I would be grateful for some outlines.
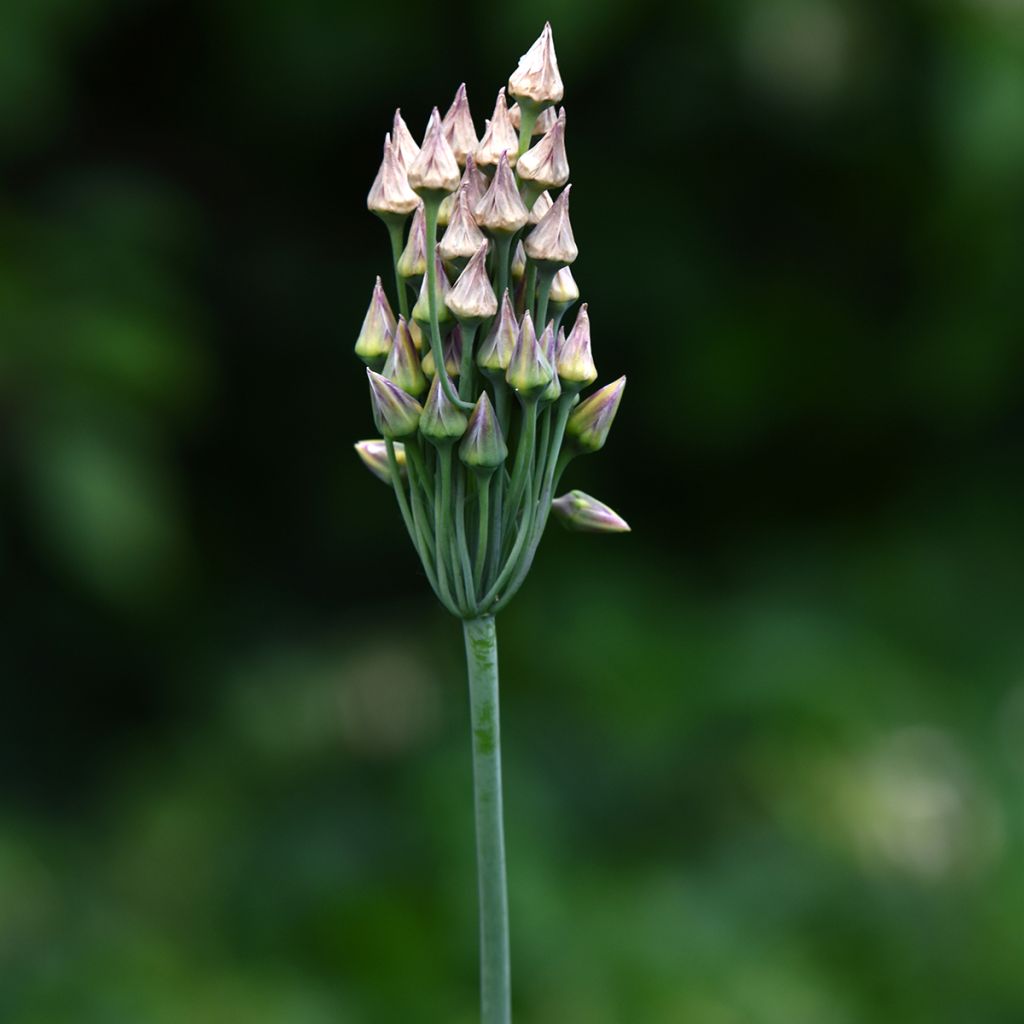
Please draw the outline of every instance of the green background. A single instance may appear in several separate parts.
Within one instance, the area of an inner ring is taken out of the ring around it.
[[[633,0],[407,7],[304,0],[6,0],[0,15],[0,684],[0,1019],[11,1024],[471,1024],[476,1014],[475,903],[468,726],[459,629],[431,600],[389,493],[360,467],[350,444],[373,433],[363,371],[351,352],[376,273],[388,273],[387,233],[363,207],[395,105],[417,133],[464,79],[479,127],[517,59],[550,17],[565,83],[577,266],[602,379],[630,378],[607,449],[574,465],[565,480],[610,502],[634,527],[629,537],[586,538],[551,529],[529,582],[500,622],[516,1020],[524,1024],[1014,1024],[1024,1020],[1024,628],[1024,359],[1021,292],[1024,239],[1024,10],[1011,0]]]

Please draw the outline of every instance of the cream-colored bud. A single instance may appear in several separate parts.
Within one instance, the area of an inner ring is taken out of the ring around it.
[[[569,267],[567,266],[559,270],[553,277],[549,295],[549,304],[557,309],[563,307],[567,307],[578,300],[580,296],[579,289]]]
[[[565,147],[565,113],[563,108],[554,124],[537,145],[526,151],[519,159],[517,172],[521,180],[531,182],[535,187],[544,189],[559,188],[569,180],[569,167]]]
[[[509,162],[507,153],[502,153],[489,189],[473,210],[477,223],[484,231],[498,235],[513,235],[527,224],[528,211],[519,193]]]
[[[511,122],[507,108],[504,87],[498,94],[492,118],[486,124],[486,131],[474,155],[477,166],[483,169],[497,167],[503,152],[508,154],[510,164],[514,165],[517,158],[518,148],[518,135]]]
[[[398,272],[404,279],[415,280],[426,273],[426,231],[424,207],[421,200],[413,217],[405,247],[397,263]]]
[[[597,372],[592,355],[590,326],[587,303],[580,308],[573,328],[567,338],[560,337],[555,360],[558,375],[568,390],[577,391],[597,380]]]
[[[405,169],[395,149],[389,133],[385,139],[383,159],[375,179],[367,197],[367,206],[370,211],[385,219],[393,217],[404,218],[414,211],[421,201],[409,186]]]
[[[520,58],[518,66],[509,79],[509,94],[521,101],[530,101],[537,105],[544,106],[560,102],[564,94],[564,87],[559,71],[549,21],[538,38],[526,53]]]
[[[536,226],[547,212],[551,209],[553,202],[548,191],[543,191],[538,195],[530,209],[528,223],[533,226]]]
[[[575,243],[569,217],[569,197],[571,189],[569,184],[559,195],[552,207],[525,239],[524,246],[526,254],[531,260],[560,268],[574,262],[578,255],[578,249]]]
[[[488,242],[484,239],[456,282],[445,300],[449,309],[461,323],[476,324],[495,315],[498,309],[497,298],[487,274],[486,262]]]
[[[408,178],[411,188],[421,195],[440,198],[457,188],[461,177],[461,172],[450,145],[445,137],[439,113],[436,106],[432,112],[420,152],[408,169]]]
[[[454,195],[455,201],[449,224],[438,246],[438,250],[443,260],[454,263],[470,259],[486,241],[473,216],[467,183],[463,183]]]
[[[535,121],[532,132],[533,137],[545,134],[555,122],[557,116],[554,107],[548,107],[539,114]],[[520,130],[522,113],[520,106],[517,102],[509,108],[510,119],[517,132]]]
[[[497,377],[504,378],[504,374],[509,365],[519,337],[520,329],[515,316],[512,302],[507,288],[502,299],[500,316],[494,322],[487,336],[477,352],[476,361],[481,370],[493,379]]]
[[[406,123],[402,117],[400,109],[396,109],[393,122],[393,126],[391,134],[396,153],[404,167],[407,170],[419,154],[420,148],[413,137]]]
[[[465,167],[468,156],[474,153],[479,144],[468,102],[466,87],[464,83],[459,86],[452,104],[442,121],[445,135],[460,166]]]

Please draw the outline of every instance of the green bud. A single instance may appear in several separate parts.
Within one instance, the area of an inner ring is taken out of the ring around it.
[[[524,247],[527,257],[536,262],[558,269],[574,262],[578,253],[569,218],[569,198],[572,185],[567,185],[535,228],[526,236]]]
[[[367,368],[371,395],[371,402],[375,421],[378,429],[385,438],[394,439],[409,436],[417,430],[420,416],[423,410],[419,402],[385,377]]]
[[[439,322],[446,322],[451,320],[451,315],[445,303],[450,287],[443,264],[439,255],[435,254],[436,263],[437,293],[436,307]],[[424,272],[418,297],[411,314],[414,319],[425,325],[430,323],[428,284],[429,276]]]
[[[529,102],[541,108],[561,101],[564,94],[564,86],[559,72],[550,23],[546,22],[540,36],[520,59],[516,70],[509,78],[509,94],[524,104]]]
[[[413,191],[424,197],[439,200],[459,186],[461,172],[450,145],[445,137],[439,113],[435,106],[431,115],[421,150],[408,168],[408,182]]]
[[[556,113],[553,107],[547,107],[536,118],[532,131],[532,136],[544,135],[556,121]],[[522,110],[517,102],[509,108],[509,115],[513,126],[518,133],[520,129]]]
[[[438,377],[434,377],[419,425],[421,434],[436,445],[441,446],[452,443],[466,432],[468,421],[464,412],[452,403],[446,395]]]
[[[460,329],[456,326],[443,342],[444,364],[449,377],[454,379],[459,377],[461,368],[462,341]],[[427,352],[422,361],[422,368],[425,375],[429,378],[433,378],[435,374],[435,363],[432,349],[428,348]]]
[[[403,167],[407,171],[420,153],[420,147],[415,141],[407,125],[402,116],[399,108],[395,112],[391,136],[393,145]]]
[[[526,151],[520,158],[517,165],[517,173],[522,182],[529,181],[534,188],[544,189],[559,188],[569,180],[569,167],[565,147],[565,113],[563,109],[559,114],[554,124],[537,145]]]
[[[389,462],[387,452],[386,441],[379,440],[363,440],[354,445],[356,452],[363,463],[375,477],[388,485],[392,484]],[[400,442],[393,442],[396,462],[398,466],[400,479],[405,479],[407,474],[405,446]]]
[[[486,338],[480,346],[476,356],[478,367],[492,379],[499,377],[504,378],[505,372],[508,368],[519,337],[519,326],[516,321],[512,302],[507,288],[502,299],[500,315],[494,322]]]
[[[474,255],[481,246],[487,244],[485,237],[477,225],[471,209],[468,183],[462,183],[454,196],[451,218],[447,228],[438,245],[438,252],[444,261],[461,267]]]
[[[459,448],[459,454],[462,461],[469,468],[486,473],[491,472],[504,464],[508,454],[498,421],[485,390],[480,396],[470,417],[468,427]]]
[[[630,532],[630,528],[626,521],[607,505],[579,490],[574,490],[552,501],[551,507],[557,518],[567,529],[578,532],[612,534]]]
[[[552,323],[548,322],[538,342],[550,367],[554,367],[556,354],[556,342]],[[553,402],[561,396],[561,385],[557,373],[552,373],[551,381],[540,397],[542,402]]]
[[[466,167],[467,157],[475,152],[479,144],[468,102],[466,87],[464,83],[459,86],[452,104],[445,116],[442,123],[445,136],[460,167]]]
[[[386,221],[394,219],[401,221],[415,210],[421,201],[409,187],[406,172],[388,134],[385,139],[383,160],[367,197],[367,208]]]
[[[511,122],[507,107],[504,88],[499,90],[492,118],[486,124],[485,133],[473,156],[478,168],[485,171],[496,168],[503,153],[508,154],[509,163],[515,165],[518,151],[518,135]]]
[[[529,310],[523,316],[518,340],[506,373],[506,381],[523,400],[535,399],[542,395],[554,376],[553,370],[538,341]]]
[[[482,199],[478,202],[473,212],[477,223],[481,229],[492,235],[513,235],[524,227],[528,221],[529,213],[521,197],[510,166],[508,154],[503,152],[499,158],[494,176],[489,188]]]
[[[567,390],[578,391],[594,382],[597,378],[597,372],[592,356],[590,326],[587,304],[582,304],[573,327],[569,335],[557,349],[556,366],[559,377]]]
[[[377,276],[370,303],[355,345],[355,353],[367,366],[382,365],[392,346],[396,320],[383,289],[380,276]]]
[[[424,207],[421,200],[414,213],[405,247],[397,263],[398,272],[403,279],[415,282],[426,273],[426,228]]]
[[[626,380],[624,376],[595,392],[582,402],[573,411],[566,426],[566,437],[570,439],[578,452],[595,452],[601,449],[606,441],[620,403]]]
[[[421,368],[419,358],[405,319],[399,316],[392,347],[382,372],[384,376],[414,397],[419,397],[426,389],[427,383]]]
[[[483,320],[494,316],[498,309],[498,302],[487,273],[486,262],[488,242],[484,239],[445,299],[448,308],[461,323],[469,325],[479,324]]]

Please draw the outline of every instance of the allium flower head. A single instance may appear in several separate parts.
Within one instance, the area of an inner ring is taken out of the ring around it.
[[[578,312],[574,326],[566,339],[558,347],[556,358],[556,366],[559,377],[567,389],[579,390],[593,383],[597,378],[597,371],[592,357],[590,323],[587,304],[583,304]]]
[[[373,475],[383,482],[390,485],[392,482],[386,444],[383,439],[361,440],[354,445],[357,454],[364,465]],[[400,442],[394,442],[394,450],[396,462],[398,466],[400,479],[405,480],[407,475],[405,446]]]
[[[384,218],[393,217],[403,218],[414,212],[421,201],[409,186],[405,168],[395,150],[390,134],[385,137],[383,160],[367,197],[367,206],[370,211]]]
[[[396,154],[407,171],[419,154],[420,149],[402,116],[399,108],[395,110],[391,135]]]
[[[397,270],[400,276],[408,280],[417,280],[426,273],[426,231],[424,207],[421,199],[414,213],[405,247],[397,263]]]
[[[408,169],[408,180],[412,189],[421,195],[441,198],[458,187],[461,175],[460,169],[450,145],[445,137],[439,113],[435,106],[431,115],[421,150]]]
[[[595,392],[577,406],[569,418],[566,430],[567,437],[571,438],[579,450],[585,452],[596,452],[604,445],[619,407],[626,380],[624,376]]]
[[[377,276],[370,303],[355,345],[355,352],[368,366],[381,365],[391,349],[396,324],[396,320],[382,286],[380,276]]]
[[[554,202],[551,208],[526,238],[524,244],[526,255],[532,260],[561,268],[574,262],[578,254],[569,217],[569,197],[572,185],[567,185]]]
[[[393,439],[406,437],[416,432],[422,410],[420,403],[387,378],[367,368],[374,418],[378,429],[385,439]]]
[[[563,109],[559,114],[554,124],[539,142],[520,157],[517,167],[517,172],[521,180],[530,181],[534,186],[544,189],[558,188],[566,184],[569,178],[569,166],[565,146],[565,113]]]
[[[479,397],[471,415],[468,427],[459,448],[459,455],[463,463],[474,470],[486,472],[492,471],[503,465],[509,452],[486,390]]]
[[[464,179],[456,193],[451,217],[446,230],[438,246],[438,251],[444,261],[453,263],[470,259],[482,245],[486,245],[486,238],[480,230],[473,215],[468,183]]]
[[[392,345],[383,369],[382,374],[409,394],[418,398],[426,389],[426,380],[422,372],[419,358],[405,319],[399,316]]]
[[[539,397],[551,383],[554,373],[536,334],[531,315],[528,310],[523,317],[519,337],[506,373],[506,381],[521,398],[527,400]]]
[[[489,188],[474,210],[477,223],[484,231],[496,235],[513,235],[526,225],[529,213],[521,197],[512,172],[507,153],[503,152],[498,162],[494,176]]]
[[[539,37],[519,61],[518,66],[509,79],[509,94],[522,103],[528,101],[538,106],[547,106],[561,101],[564,94],[564,86],[559,72],[550,23],[548,21]]]
[[[452,104],[442,122],[445,136],[449,143],[459,165],[465,168],[467,157],[475,152],[479,144],[469,106],[465,83],[459,86]]]
[[[477,354],[477,365],[486,373],[503,377],[509,365],[519,337],[519,329],[510,297],[507,288],[502,297],[500,316],[495,319],[487,336],[481,345]]]
[[[483,320],[494,316],[498,309],[498,303],[487,272],[486,262],[488,247],[487,240],[482,240],[481,244],[453,286],[445,300],[449,309],[462,324],[478,324]]]
[[[435,376],[431,385],[419,426],[421,434],[433,443],[440,445],[450,444],[465,434],[468,424],[466,414],[451,402],[446,396],[439,379]]]
[[[573,531],[591,533],[623,533],[630,532],[630,528],[626,521],[607,505],[579,490],[573,490],[552,502],[552,510],[566,528]]]
[[[493,168],[497,166],[503,153],[508,154],[509,163],[515,165],[518,149],[518,135],[511,122],[506,103],[504,87],[498,93],[492,118],[486,123],[486,131],[474,155],[477,166],[481,169]]]

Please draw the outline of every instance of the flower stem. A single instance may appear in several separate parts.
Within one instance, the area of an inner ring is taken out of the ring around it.
[[[511,1016],[508,908],[503,825],[500,744],[497,645],[494,617],[484,616],[463,622],[469,685],[473,750],[474,791],[479,897],[481,993],[481,1024],[510,1024]]]
[[[405,283],[398,270],[398,262],[404,247],[404,218],[400,220],[392,218],[387,220],[387,224],[392,248],[392,260],[398,301],[401,314],[405,320],[409,320],[408,297]]]

